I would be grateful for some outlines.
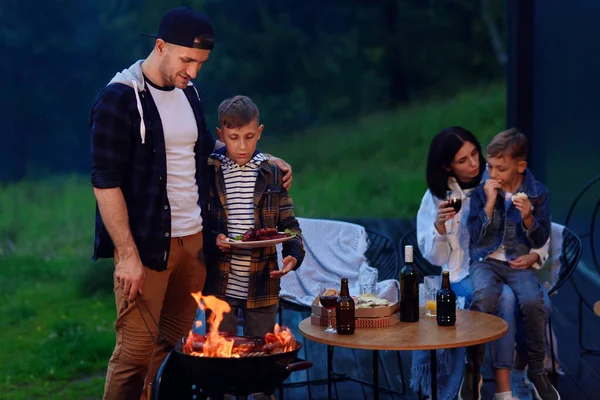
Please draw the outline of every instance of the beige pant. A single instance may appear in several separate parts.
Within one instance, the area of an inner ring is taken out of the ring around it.
[[[206,278],[206,267],[203,254],[203,236],[200,232],[190,236],[171,239],[170,254],[166,270],[161,272],[147,269],[141,297],[149,309],[138,299],[130,304],[115,278],[114,284],[117,312],[115,327],[116,335],[116,345],[108,366],[103,399],[110,400],[147,400],[147,385],[152,382],[161,364],[168,353],[181,338],[186,335],[192,327],[197,305],[190,293],[203,290]],[[115,264],[119,261],[115,253]],[[158,323],[159,327],[153,322],[153,318]]]

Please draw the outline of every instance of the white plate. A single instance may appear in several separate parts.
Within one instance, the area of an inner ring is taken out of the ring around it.
[[[244,242],[240,240],[236,240],[229,238],[221,241],[235,248],[257,248],[266,247],[284,242],[292,239],[296,236],[294,235],[288,236],[281,238],[257,241],[248,241]],[[277,232],[282,234],[285,232]]]

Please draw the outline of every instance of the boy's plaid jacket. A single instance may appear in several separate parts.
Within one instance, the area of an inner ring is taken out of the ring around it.
[[[283,257],[290,255],[298,260],[296,269],[301,265],[305,253],[299,224],[294,215],[292,199],[283,187],[282,180],[283,174],[274,164],[267,160],[260,163],[254,191],[254,229],[277,228],[279,232],[288,229],[296,233],[296,237],[283,243]],[[228,235],[227,228],[227,198],[221,161],[211,157],[208,161],[210,168],[209,202],[208,207],[209,221],[205,221],[205,235],[210,234],[210,240],[205,241],[208,273],[205,292],[224,299],[227,288],[231,257],[230,253],[223,253],[216,246],[216,236],[221,233]],[[252,251],[248,288],[247,307],[252,308],[264,307],[277,304],[279,298],[280,280],[270,278],[270,271],[278,269],[277,257],[275,245],[263,248],[257,248]],[[217,151],[223,155],[226,151],[224,147]]]

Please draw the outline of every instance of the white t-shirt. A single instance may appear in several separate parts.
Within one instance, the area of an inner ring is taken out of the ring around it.
[[[198,132],[197,125],[192,108],[183,91],[175,87],[169,88],[159,88],[147,80],[150,92],[159,112],[164,133],[166,151],[167,173],[167,195],[171,212],[171,237],[181,237],[194,234],[202,230],[202,221],[198,189],[195,176],[196,172],[196,165],[194,147],[198,138]]]

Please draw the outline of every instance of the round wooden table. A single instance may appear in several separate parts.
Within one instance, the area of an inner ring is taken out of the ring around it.
[[[379,399],[377,350],[431,350],[432,391],[431,397],[435,400],[437,396],[437,362],[436,349],[464,347],[490,342],[504,336],[508,331],[508,324],[502,319],[492,315],[474,311],[457,309],[457,318],[455,326],[449,327],[438,327],[435,317],[426,317],[424,308],[421,308],[419,321],[415,323],[400,322],[386,328],[356,329],[354,335],[342,335],[324,332],[325,327],[312,325],[310,317],[303,320],[299,325],[299,332],[308,339],[320,343],[332,346],[370,350],[374,350],[373,375],[374,398]],[[329,373],[331,369],[331,360],[328,356],[328,392],[331,399],[331,377]]]

